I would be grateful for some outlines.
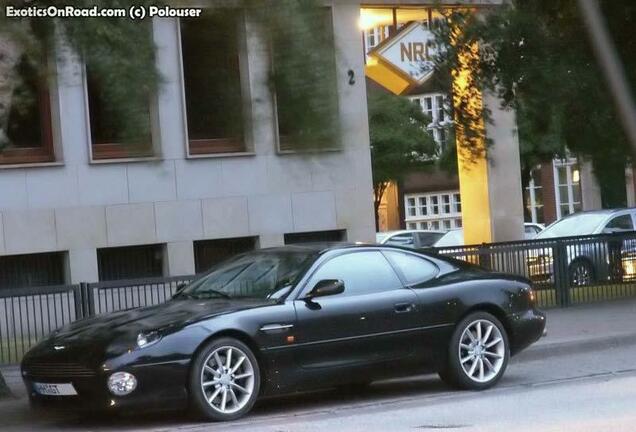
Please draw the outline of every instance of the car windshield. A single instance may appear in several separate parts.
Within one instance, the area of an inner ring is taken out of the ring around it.
[[[240,255],[225,262],[212,269],[209,273],[191,283],[175,296],[175,298],[192,298],[197,299],[218,297],[223,298],[278,298],[287,292],[301,273],[315,258],[316,254],[312,252],[300,251],[287,251],[283,252],[257,252]]]
[[[549,226],[535,237],[536,239],[584,235],[592,234],[607,217],[607,214],[591,213],[589,214],[581,214],[567,217],[556,222]]]

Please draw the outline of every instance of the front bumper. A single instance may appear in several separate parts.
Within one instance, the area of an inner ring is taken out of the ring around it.
[[[187,405],[188,395],[186,390],[188,370],[188,362],[173,362],[169,363],[146,365],[133,365],[110,371],[98,370],[91,376],[45,376],[40,372],[31,372],[28,366],[22,368],[22,376],[30,401],[34,406],[60,409],[114,411],[145,410],[145,411],[181,409]],[[120,371],[132,373],[138,380],[137,388],[129,395],[121,397],[114,396],[107,390],[107,380],[110,374]],[[34,389],[34,382],[56,384],[71,383],[78,394],[74,396],[46,396],[38,394]]]

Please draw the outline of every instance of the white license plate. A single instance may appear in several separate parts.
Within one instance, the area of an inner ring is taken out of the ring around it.
[[[78,395],[73,385],[67,383],[59,384],[43,383],[39,383],[35,382],[33,385],[35,392],[41,395],[52,396],[69,396]]]

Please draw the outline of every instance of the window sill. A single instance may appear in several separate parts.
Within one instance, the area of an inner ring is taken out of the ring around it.
[[[144,157],[126,157],[120,158],[98,159],[91,159],[88,164],[95,165],[108,164],[123,163],[146,162],[154,162],[161,161],[163,158],[159,156],[148,156]]]
[[[51,167],[64,166],[64,161],[53,161],[51,162],[32,162],[16,163],[12,163],[0,164],[0,170],[5,169],[11,169],[30,168]]]
[[[323,149],[310,149],[288,150],[284,150],[278,149],[276,153],[281,156],[286,155],[294,155],[311,154],[332,153],[341,152],[344,150],[341,148],[327,148]]]
[[[250,151],[248,152],[236,152],[220,153],[198,154],[190,154],[185,157],[189,160],[202,159],[218,158],[239,157],[249,157],[256,156],[256,152]]]

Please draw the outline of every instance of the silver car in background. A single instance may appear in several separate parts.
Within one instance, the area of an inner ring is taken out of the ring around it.
[[[422,230],[398,230],[394,231],[380,232],[376,234],[376,242],[379,244],[383,244],[407,247],[416,249],[430,247],[444,235],[446,231]]]
[[[635,269],[628,257],[636,252],[636,239],[624,240],[620,238],[596,239],[578,239],[572,242],[564,241],[563,252],[566,257],[568,281],[571,286],[584,286],[600,280],[622,280],[626,277],[631,277]],[[567,216],[553,223],[535,237],[536,240],[546,240],[555,238],[626,232],[634,231],[636,224],[636,208],[623,209],[601,210],[581,212]],[[553,247],[548,247],[530,251],[527,258],[528,272],[531,279],[538,283],[548,283],[553,282],[555,260]]]

